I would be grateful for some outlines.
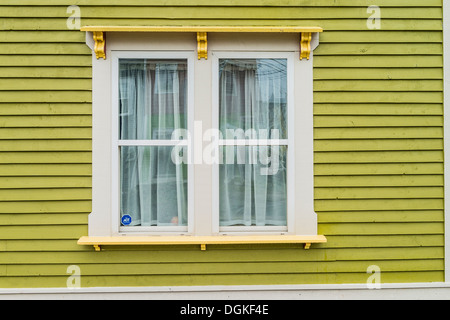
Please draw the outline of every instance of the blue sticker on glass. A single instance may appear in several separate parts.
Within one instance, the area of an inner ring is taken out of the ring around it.
[[[132,220],[131,216],[129,215],[125,215],[123,216],[122,216],[121,220],[122,224],[126,226],[131,224]]]

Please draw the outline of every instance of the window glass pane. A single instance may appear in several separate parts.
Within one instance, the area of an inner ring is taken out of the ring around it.
[[[226,146],[221,148],[223,163],[219,165],[220,180],[219,184],[220,210],[220,226],[287,226],[287,177],[286,164],[287,146]]]
[[[170,140],[175,129],[186,129],[187,117],[187,60],[170,60],[128,59],[119,59],[119,123],[120,127],[119,140],[142,140],[151,139]]]
[[[186,151],[180,147],[174,147],[170,146],[156,147],[127,146],[121,148],[120,154],[121,220],[122,225],[137,226],[187,226],[187,165],[176,158],[181,153]]]
[[[239,139],[250,138],[255,139],[260,138],[287,139],[287,59],[219,59],[219,126],[224,139]]]

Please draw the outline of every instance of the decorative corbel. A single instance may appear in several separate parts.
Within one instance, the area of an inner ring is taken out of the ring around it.
[[[300,60],[303,60],[305,57],[308,61],[310,59],[311,49],[312,32],[303,32],[301,33],[300,50]]]
[[[198,44],[197,48],[198,52],[198,58],[199,60],[203,58],[207,60],[208,58],[207,39],[207,33],[205,32],[197,32],[197,40]]]
[[[93,33],[93,37],[95,44],[94,50],[97,59],[104,58],[102,59],[106,60],[106,44],[105,33],[101,31],[94,31]]]

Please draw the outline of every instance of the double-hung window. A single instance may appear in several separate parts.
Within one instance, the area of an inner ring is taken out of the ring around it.
[[[209,36],[207,54],[199,55],[200,43],[181,33],[111,33],[108,37],[108,45],[105,50],[106,60],[93,56],[93,210],[89,218],[89,237],[153,236],[206,237],[271,235],[317,236],[317,220],[313,205],[313,120],[312,55],[307,59],[299,60],[299,36],[293,33],[257,34],[218,33]]]

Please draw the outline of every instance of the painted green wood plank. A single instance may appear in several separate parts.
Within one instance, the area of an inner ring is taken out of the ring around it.
[[[437,31],[433,32],[413,31],[410,32],[400,31],[368,30],[364,31],[353,31],[325,31],[320,36],[320,44],[331,43],[442,43],[443,40],[442,33]]]
[[[48,115],[92,115],[92,104],[88,103],[83,104],[81,103],[24,103],[0,103],[0,115],[24,115],[28,116],[35,115],[43,116]]]
[[[444,212],[441,210],[427,210],[418,211],[365,211],[343,212],[321,212],[318,215],[318,220],[319,224],[326,223],[330,224],[333,223],[360,223],[387,222],[391,223],[395,222],[399,223],[418,222],[444,222]],[[415,246],[419,245],[419,242],[415,241],[409,244],[409,246]],[[444,244],[443,238],[439,237],[439,246]],[[394,243],[390,243],[386,241],[389,246],[402,246]],[[359,248],[363,245],[358,243]],[[398,237],[398,235],[394,235],[393,237]],[[372,245],[365,244],[369,247]],[[344,235],[341,239],[345,239]],[[330,240],[329,243],[333,243]]]
[[[322,140],[317,139],[314,144],[315,152],[341,152],[346,151],[350,152],[365,151],[363,152],[372,151],[436,151],[443,150],[443,143],[442,139],[378,139],[374,138],[370,139],[340,139],[335,137],[331,140],[321,139]]]
[[[399,261],[360,261],[354,262],[340,261],[318,265],[313,262],[257,263],[243,263],[225,264],[209,263],[169,264],[165,264],[163,269],[159,264],[137,264],[133,265],[125,264],[113,264],[109,265],[89,264],[79,265],[80,270],[82,277],[97,275],[101,276],[110,275],[166,275],[170,274],[179,275],[222,274],[236,274],[243,273],[248,274],[263,273],[267,274],[278,273],[282,274],[289,273],[297,274],[302,273],[347,272],[365,272],[370,265],[378,265],[384,272],[407,271],[432,271],[443,270],[444,261],[440,259],[397,262]],[[62,276],[67,275],[67,265],[38,265],[30,267],[21,265],[10,265],[4,272],[0,272],[0,276]]]
[[[0,176],[5,177],[14,177],[15,182],[19,177],[35,177],[39,176],[54,177],[54,176],[71,177],[81,176],[90,177],[92,173],[92,164],[48,164],[42,163],[40,164],[0,164]],[[81,185],[84,186],[91,186],[91,178],[86,180],[90,183],[87,185]],[[65,181],[68,178],[64,178]]]
[[[316,211],[351,211],[374,210],[443,210],[443,199],[388,199],[384,200],[380,199],[376,200],[368,199],[363,200],[315,200],[315,207]],[[399,228],[394,228],[392,232],[400,232],[401,226],[396,226]],[[353,231],[359,226],[354,226]],[[423,230],[427,227],[423,224]],[[326,234],[326,231],[319,231]],[[330,230],[334,230],[331,226]],[[420,230],[420,226],[417,228]]]
[[[0,201],[37,201],[70,200],[92,200],[92,192],[90,188],[66,188],[64,189],[60,188],[56,191],[53,189],[29,189],[24,186],[23,189],[0,189]]]
[[[87,55],[24,55],[2,55],[0,61],[0,66],[33,66],[31,67],[53,66],[57,67],[64,66],[88,67],[92,65],[92,57]]]
[[[43,164],[55,164],[59,163],[66,164],[73,163],[75,164],[80,163],[91,164],[92,160],[91,152],[0,152],[0,164]]]
[[[390,128],[374,127],[376,128],[316,128],[314,131],[314,139],[318,140],[357,139],[415,139],[419,138],[424,139],[439,139],[443,138],[443,128],[437,127],[403,127],[394,129]],[[1,129],[0,131],[0,137],[4,136]],[[65,131],[61,131],[61,135],[64,136]],[[13,132],[8,136],[14,136]],[[38,129],[41,130],[48,130],[46,129]]]
[[[0,79],[0,91],[13,91],[36,90],[71,90],[75,91],[77,90],[88,91],[92,90],[92,79],[44,79],[40,78],[30,79],[14,78]]]
[[[0,252],[0,263],[9,265],[14,264],[67,264],[96,263],[103,264],[106,260],[109,263],[143,263],[154,262],[158,263],[199,262],[208,262],[212,261],[221,262],[260,262],[267,261],[267,255],[272,256],[271,261],[326,261],[325,254],[325,250],[312,250],[309,252],[301,252],[300,247],[281,250],[277,249],[271,249],[263,245],[251,248],[242,249],[241,247],[233,247],[237,250],[226,250],[211,246],[209,252],[201,252],[197,246],[178,246],[170,248],[152,247],[144,246],[142,250],[134,250],[127,247],[120,250],[116,247],[104,246],[102,252],[96,252],[90,247],[90,251],[64,252],[59,252],[56,256],[54,252]],[[423,258],[432,258],[436,255],[432,253],[434,248],[428,248],[431,252],[422,252]],[[411,254],[421,248],[407,248],[407,251],[412,250]],[[199,255],[199,253],[207,253],[203,255]],[[328,255],[333,255],[332,251]]]
[[[95,252],[92,247],[90,251],[60,252],[56,255],[52,252],[0,252],[0,263],[8,265],[27,264],[31,265],[40,264],[72,264],[95,263],[102,264],[106,261],[110,263],[162,263],[199,262],[265,262],[270,255],[270,261],[276,262],[295,261],[333,261],[338,260],[345,261],[378,260],[443,259],[444,255],[442,246],[432,247],[419,247],[377,248],[368,248],[364,250],[358,248],[316,249],[305,252],[302,248],[295,248],[280,250],[280,248],[269,249],[264,245],[243,250],[241,246],[233,246],[234,250],[223,249],[223,246],[216,246],[210,245],[205,253],[200,251],[197,246],[193,247],[188,246],[162,250],[158,248],[152,249],[144,246],[144,250],[131,250],[127,247],[121,250],[117,247],[104,246],[102,252]]]
[[[195,284],[200,286],[221,285],[251,285],[255,283],[263,285],[304,284],[313,284],[340,283],[344,284],[355,283],[366,283],[369,275],[366,273],[324,273],[322,274],[256,274],[250,275],[246,274],[236,275],[199,275],[185,276],[181,275],[129,276],[86,276],[82,278],[81,287],[116,287],[143,286],[187,286]],[[43,288],[66,287],[67,283],[67,275],[63,277],[0,277],[0,286],[4,288],[9,288],[13,287],[18,288]],[[440,271],[424,271],[422,272],[387,272],[382,274],[382,280],[384,283],[421,282],[444,282],[444,272]]]
[[[181,275],[167,276],[158,275],[152,276],[87,276],[82,278],[81,287],[105,287],[154,286],[177,286],[202,285],[206,286],[215,285],[251,285],[255,283],[263,285],[302,284],[315,284],[338,283],[346,284],[353,283],[366,283],[370,275],[366,273],[324,273],[322,274],[258,274],[249,275],[245,274],[237,275],[199,275],[185,276]],[[37,288],[67,287],[67,275],[64,277],[0,277],[0,284],[1,288],[26,288],[30,287]],[[382,274],[382,281],[386,283],[419,282],[444,282],[444,272],[440,271],[424,271],[422,272],[387,272]]]
[[[342,19],[349,18],[369,18],[370,14],[367,11],[367,7],[337,7],[333,8],[327,7],[254,7],[250,8],[228,7],[221,7],[213,10],[207,7],[186,7],[181,10],[173,10],[173,8],[167,6],[151,7],[144,6],[140,7],[126,7],[105,6],[99,7],[87,6],[82,9],[82,16],[88,18],[145,18],[149,19],[154,18],[184,19],[188,17],[192,19],[282,19],[302,18],[307,19],[328,19],[338,17]],[[46,18],[63,17],[67,17],[66,7],[56,7],[52,6],[38,7],[14,6],[3,6],[0,12],[0,17],[42,17]],[[406,8],[384,7],[383,12],[383,18],[406,19],[442,19],[442,8],[430,7],[426,9],[410,7]]]
[[[421,55],[415,56],[411,55],[401,56],[388,55],[386,56],[318,56],[314,61],[314,67],[320,68],[327,67],[336,68],[340,67],[347,68],[423,68],[435,68],[443,66],[442,57],[440,56],[429,56]]]
[[[59,213],[64,212],[68,213],[72,212],[79,213],[88,213],[92,211],[91,205],[91,201],[79,200],[81,201],[41,201],[11,202],[0,202],[0,213]],[[16,238],[20,239],[23,235],[17,235],[17,237],[10,235]],[[79,233],[80,236],[87,233]],[[24,229],[30,229],[29,227]],[[55,239],[59,239],[56,236]],[[11,230],[11,234],[13,233]]]
[[[330,235],[326,237],[328,240],[327,246],[330,246],[334,248],[367,248],[376,247],[380,248],[403,247],[435,247],[444,246],[445,241],[443,235],[386,235],[376,236],[372,235],[368,236],[337,236]]]
[[[342,127],[340,128],[349,127],[351,128],[356,127],[442,127],[443,121],[442,116],[372,116],[358,115],[350,116],[346,115],[340,116],[335,115],[331,116],[324,116],[315,116],[314,121],[314,127],[319,128]]]
[[[396,151],[405,150],[443,150],[444,147],[442,139],[373,139],[365,140],[367,139],[349,140],[317,140],[314,144],[314,150],[318,152],[325,151],[373,151],[392,150]],[[0,151],[2,148],[2,143],[0,140]]]
[[[381,91],[385,92],[394,91],[404,91],[402,92],[411,91],[416,92],[423,91],[427,92],[434,91],[443,91],[443,80],[341,80],[324,80],[318,81],[314,81],[314,91],[337,91],[341,92],[346,91],[362,91],[366,92],[371,91]],[[69,81],[67,85],[72,84]]]
[[[381,279],[382,283],[408,283],[431,282],[444,282],[445,274],[444,272],[436,272],[430,271],[428,272],[406,272],[402,273],[388,272],[384,273]],[[349,283],[353,281],[353,283],[365,283],[364,279],[368,280],[367,275],[362,274],[346,273],[340,273],[336,275],[336,283]]]
[[[73,240],[58,239],[46,240],[33,239],[31,240],[0,240],[0,251],[9,252],[24,252],[22,251],[31,252],[47,252],[45,251],[54,252],[90,252],[91,248],[84,246],[79,245]],[[72,214],[80,217],[79,219],[84,219],[82,217],[86,217],[87,220],[88,214],[80,214],[74,213]],[[44,220],[47,217],[51,218],[51,215],[60,215],[57,213],[50,214],[43,214]],[[31,214],[34,219],[42,215]],[[67,213],[63,213],[63,214],[66,218],[68,215]],[[17,214],[12,215],[16,216]]]
[[[96,19],[88,18],[84,17],[81,24],[86,26],[99,25],[145,26],[164,26],[168,25],[177,26],[197,25],[208,26],[231,26],[235,25],[244,26],[271,26],[275,25],[290,26],[296,26],[300,25],[309,26],[318,26],[328,31],[340,31],[344,30],[355,31],[362,31],[367,30],[367,18],[363,17],[358,19],[315,19],[313,20],[298,18],[278,20],[274,19],[255,20],[247,19],[243,20],[225,19],[216,20],[214,19],[198,19],[192,20],[187,16],[183,18],[174,20],[161,18],[143,19],[137,18],[131,19],[124,17],[117,19],[106,18]],[[67,17],[53,18],[25,18],[21,17],[20,19],[14,18],[3,18],[0,21],[0,30],[16,30],[31,31],[36,30],[59,31],[67,30]],[[407,19],[383,18],[382,28],[385,32],[390,30],[397,31],[401,30],[408,31],[442,31],[442,24],[441,20],[435,19]]]
[[[0,127],[6,128],[11,127],[15,128],[20,127],[28,128],[33,127],[85,127],[90,128],[92,125],[92,117],[89,115],[62,115],[64,116],[57,115],[41,116],[37,115],[23,116],[5,116],[1,115],[0,118]],[[30,99],[33,95],[33,92],[29,92]],[[0,91],[0,97],[3,95]],[[78,94],[83,95],[82,92]],[[50,93],[51,96],[54,93]],[[69,96],[69,93],[66,94]]]
[[[430,163],[434,162],[443,163],[443,152],[437,151],[375,151],[373,152],[317,152],[315,155],[315,163],[418,163],[416,162]]]
[[[443,93],[439,92],[353,92],[349,94],[348,92],[314,92],[314,102],[317,103],[403,103],[443,103]]]
[[[50,214],[0,214],[0,225],[2,226],[39,225],[86,225],[88,222],[88,218],[87,214],[81,214],[73,213],[75,214],[61,213],[52,213]],[[41,246],[41,249],[45,248]]]
[[[370,179],[374,178],[379,175],[433,175],[437,176],[443,174],[443,165],[439,163],[402,163],[396,164],[382,163],[360,164],[349,163],[347,164],[315,164],[314,169],[317,180],[319,176],[334,176],[349,175],[356,176],[360,175],[365,176],[365,175],[370,176]],[[440,179],[442,185],[443,177],[436,177],[435,180]]]
[[[316,67],[314,70],[314,80],[341,80],[348,79],[352,80],[354,79],[358,80],[359,79],[363,80],[367,79],[380,80],[387,80],[430,79],[441,80],[443,76],[443,72],[442,68],[368,68],[332,68],[334,67],[324,68]]]
[[[26,128],[6,128],[0,129],[0,140],[35,140],[54,139],[58,140],[71,139],[92,139],[92,132],[91,128]]]
[[[34,54],[41,55],[39,54],[60,55],[86,55],[91,56],[92,54],[91,50],[86,45],[80,44],[64,43],[66,44],[58,43],[0,43],[0,55],[19,54]],[[66,20],[63,21],[66,23]]]
[[[87,225],[52,225],[44,226],[36,225],[31,228],[24,226],[0,226],[0,238],[3,239],[77,239],[81,235],[87,232]]]
[[[66,192],[63,188],[90,188],[92,184],[92,180],[90,176],[75,176],[71,175],[71,172],[66,172],[67,176],[59,176],[61,177],[53,176],[12,176],[10,177],[0,176],[0,189],[22,189],[26,191],[17,190],[17,192],[24,193],[28,192],[27,189],[32,188],[57,188],[57,190],[53,190],[53,192]],[[72,165],[71,166],[67,165],[62,168],[69,168],[72,170],[76,170],[76,166]],[[47,173],[42,171],[41,175]],[[57,174],[56,169],[53,175]],[[50,193],[50,190],[46,191]]]
[[[406,223],[403,222],[399,223],[374,223],[350,223],[352,224],[345,223],[333,224],[321,223],[320,228],[321,232],[326,235],[332,234],[337,235],[370,235],[374,234],[378,235],[391,234],[395,235],[400,234],[444,234],[444,223],[426,223],[422,222],[418,223],[414,223],[410,222]]]
[[[439,104],[368,104],[316,104],[314,107],[314,115],[335,115],[337,116],[348,115],[406,115],[443,115],[443,105]],[[415,128],[419,132],[427,128]],[[398,129],[400,132],[408,128]],[[434,130],[437,128],[428,128]]]
[[[340,175],[332,176],[315,176],[315,186],[318,187],[440,187],[444,186],[443,175],[438,174],[434,175],[417,174],[407,175],[404,172],[400,171],[395,175],[360,175],[338,176]]]
[[[361,250],[360,248],[349,248],[329,250],[335,252],[334,259],[339,260],[385,260],[430,259],[440,259],[444,258],[444,248],[440,246],[438,247],[432,247],[392,248],[387,250],[384,248],[369,248],[365,250]]]
[[[46,42],[55,43],[76,43],[85,44],[86,40],[86,36],[84,32],[68,30],[62,31],[28,31],[13,31],[15,30],[1,31],[0,29],[0,42],[9,43],[48,43]]]
[[[92,151],[92,140],[76,140],[70,139],[72,140],[0,140],[0,152],[11,151],[59,151],[63,152],[68,151]]]
[[[374,43],[342,44],[329,44],[325,43],[318,46],[318,48],[314,50],[314,56],[334,55],[379,55],[383,56],[388,55],[442,55],[442,45],[438,44],[434,44],[414,43],[410,44]]]
[[[317,0],[313,2],[306,0],[285,0],[281,1],[269,0],[217,0],[213,2],[206,0],[198,0],[194,1],[186,0],[154,0],[144,4],[139,0],[130,0],[126,2],[126,6],[145,6],[149,7],[166,5],[167,6],[205,6],[209,7],[220,6],[262,6],[269,7],[274,6],[278,7],[289,6],[296,6],[307,7],[312,6],[323,7],[356,7],[360,6],[365,7],[371,6],[372,2],[368,0]],[[377,5],[384,7],[441,7],[442,3],[438,0],[429,0],[426,2],[419,0],[411,0],[406,3],[402,0],[378,0]],[[67,0],[42,0],[38,3],[34,0],[23,0],[19,3],[14,0],[2,0],[0,6],[15,6],[19,5],[24,6],[68,6],[73,5],[73,1]],[[78,0],[76,5],[83,6],[124,6],[124,2],[119,0]]]
[[[0,91],[0,99],[2,102],[13,103],[34,103],[32,102],[41,103],[90,103],[92,100],[92,93],[89,91],[25,91]]]
[[[344,188],[315,188],[315,200],[340,199],[348,200],[353,199],[408,199],[444,199],[444,191],[442,187],[372,187]],[[3,194],[0,189],[0,199],[2,199]],[[30,193],[30,197],[35,194]],[[12,190],[13,195],[16,194]]]
[[[54,78],[63,79],[67,78],[80,79],[92,79],[92,67],[65,67],[61,66],[49,67],[28,67],[18,66],[16,67],[0,66],[0,78]]]

